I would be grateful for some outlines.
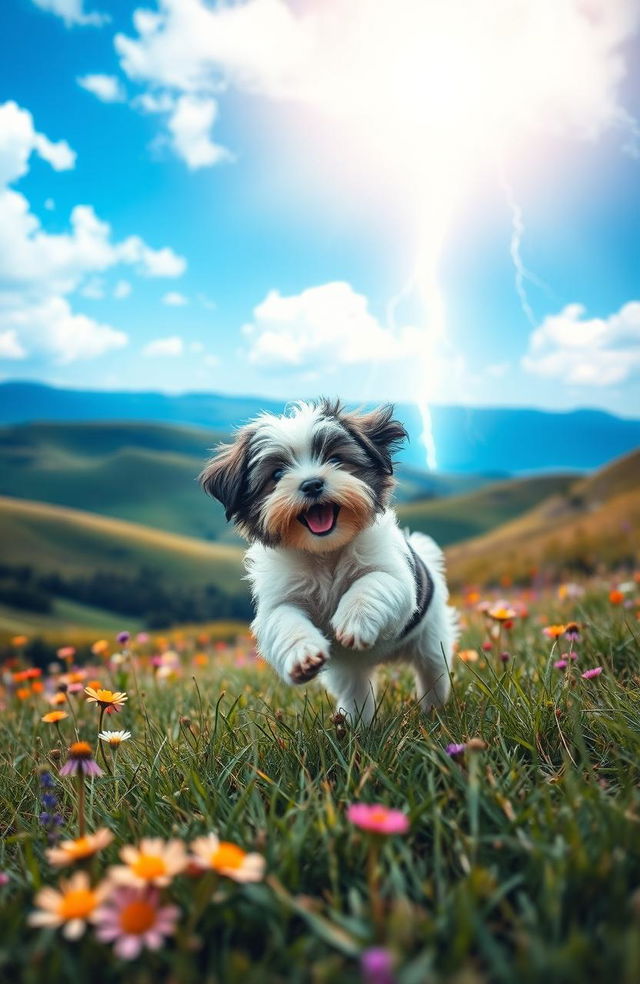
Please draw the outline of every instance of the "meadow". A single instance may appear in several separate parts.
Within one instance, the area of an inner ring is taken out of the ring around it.
[[[28,666],[25,636],[5,639],[0,720],[0,906],[0,978],[28,983],[76,980],[226,984],[272,982],[396,984],[515,982],[637,981],[640,977],[640,623],[640,576],[602,574],[537,590],[504,586],[498,593],[465,592],[458,600],[464,627],[453,671],[453,697],[443,710],[426,718],[415,705],[408,671],[394,669],[383,676],[377,720],[368,729],[336,719],[321,686],[295,689],[283,686],[255,654],[249,637],[231,626],[96,640],[59,640],[54,665]],[[107,732],[130,732],[117,745]]]

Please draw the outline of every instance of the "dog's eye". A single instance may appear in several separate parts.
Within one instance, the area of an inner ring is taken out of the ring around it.
[[[339,465],[342,463],[342,459],[339,455],[334,455],[328,459],[328,463],[330,464]]]
[[[284,473],[284,468],[279,468],[274,470],[271,477],[273,481],[277,483],[282,477]]]

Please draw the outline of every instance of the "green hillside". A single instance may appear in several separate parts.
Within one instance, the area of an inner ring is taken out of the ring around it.
[[[204,495],[197,482],[197,477],[212,448],[225,436],[219,432],[162,424],[93,422],[89,423],[39,423],[0,428],[0,494],[75,508],[123,519],[175,533],[237,545],[242,542],[226,521],[221,505]],[[397,471],[399,482],[398,501],[446,496],[479,487],[491,479],[486,476],[432,474],[400,465]]]
[[[640,449],[614,462],[585,479],[574,480],[564,492],[549,496],[532,509],[478,537],[453,546],[447,552],[449,574],[454,585],[469,583],[499,583],[501,579],[525,579],[535,572],[555,571],[555,577],[588,574],[617,567],[636,568],[640,560]]]
[[[3,547],[0,569],[0,603],[6,607],[44,616],[57,614],[60,599],[141,621],[153,628],[180,622],[226,618],[247,619],[250,615],[247,590],[242,578],[242,551],[236,547],[211,543],[89,513],[43,503],[0,497],[0,537]]]
[[[440,544],[444,546],[477,536],[525,512],[552,495],[564,493],[575,481],[575,475],[555,474],[501,482],[461,495],[440,499],[414,502],[402,505],[398,510],[400,522],[413,530],[429,534]]]

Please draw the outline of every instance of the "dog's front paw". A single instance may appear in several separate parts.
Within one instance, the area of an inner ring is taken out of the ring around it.
[[[348,610],[342,613],[339,605],[331,624],[335,634],[336,641],[343,647],[362,651],[372,648],[378,638],[379,632],[378,626],[362,611]]]
[[[315,643],[308,642],[299,644],[290,655],[288,662],[288,675],[294,684],[303,684],[313,679],[323,667],[328,658],[329,653]]]

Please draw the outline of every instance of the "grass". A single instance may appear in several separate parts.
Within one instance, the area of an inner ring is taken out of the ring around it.
[[[103,683],[129,692],[129,701],[109,727],[130,729],[134,737],[120,751],[116,772],[88,782],[88,827],[108,826],[116,841],[88,866],[97,879],[117,860],[118,847],[147,835],[190,839],[210,831],[267,857],[266,881],[246,886],[179,876],[166,892],[182,910],[177,935],[164,948],[125,965],[89,932],[78,942],[67,942],[58,933],[27,928],[25,921],[36,889],[59,878],[45,861],[37,772],[45,764],[54,773],[68,837],[76,835],[76,783],[57,775],[62,745],[53,727],[39,723],[47,704],[39,695],[20,701],[7,692],[0,720],[0,866],[10,877],[1,891],[0,977],[30,984],[71,980],[251,984],[352,984],[360,979],[360,954],[375,943],[392,951],[397,984],[439,984],[635,982],[640,978],[640,650],[636,608],[610,603],[608,581],[592,583],[583,598],[560,601],[555,592],[540,598],[510,596],[531,610],[484,653],[489,621],[469,601],[451,702],[434,717],[422,717],[413,700],[409,675],[404,670],[386,673],[379,715],[370,729],[337,725],[320,686],[294,690],[279,683],[269,668],[245,656],[243,642],[222,649],[184,631],[170,643],[180,648],[179,676],[160,681],[148,663],[157,646],[140,646],[135,676],[129,663],[97,668]],[[377,840],[348,822],[346,806],[357,801],[384,803],[409,814],[410,833]],[[563,672],[552,665],[567,641],[554,645],[542,634],[543,623],[574,620],[582,626],[577,659]],[[75,697],[80,736],[95,742],[97,709]],[[477,738],[487,746],[455,760],[445,752],[447,744]],[[580,673],[597,664],[603,674],[588,681]],[[503,664],[497,653],[508,648],[511,659]],[[637,603],[637,586],[624,597]],[[74,736],[67,720],[64,744]]]

